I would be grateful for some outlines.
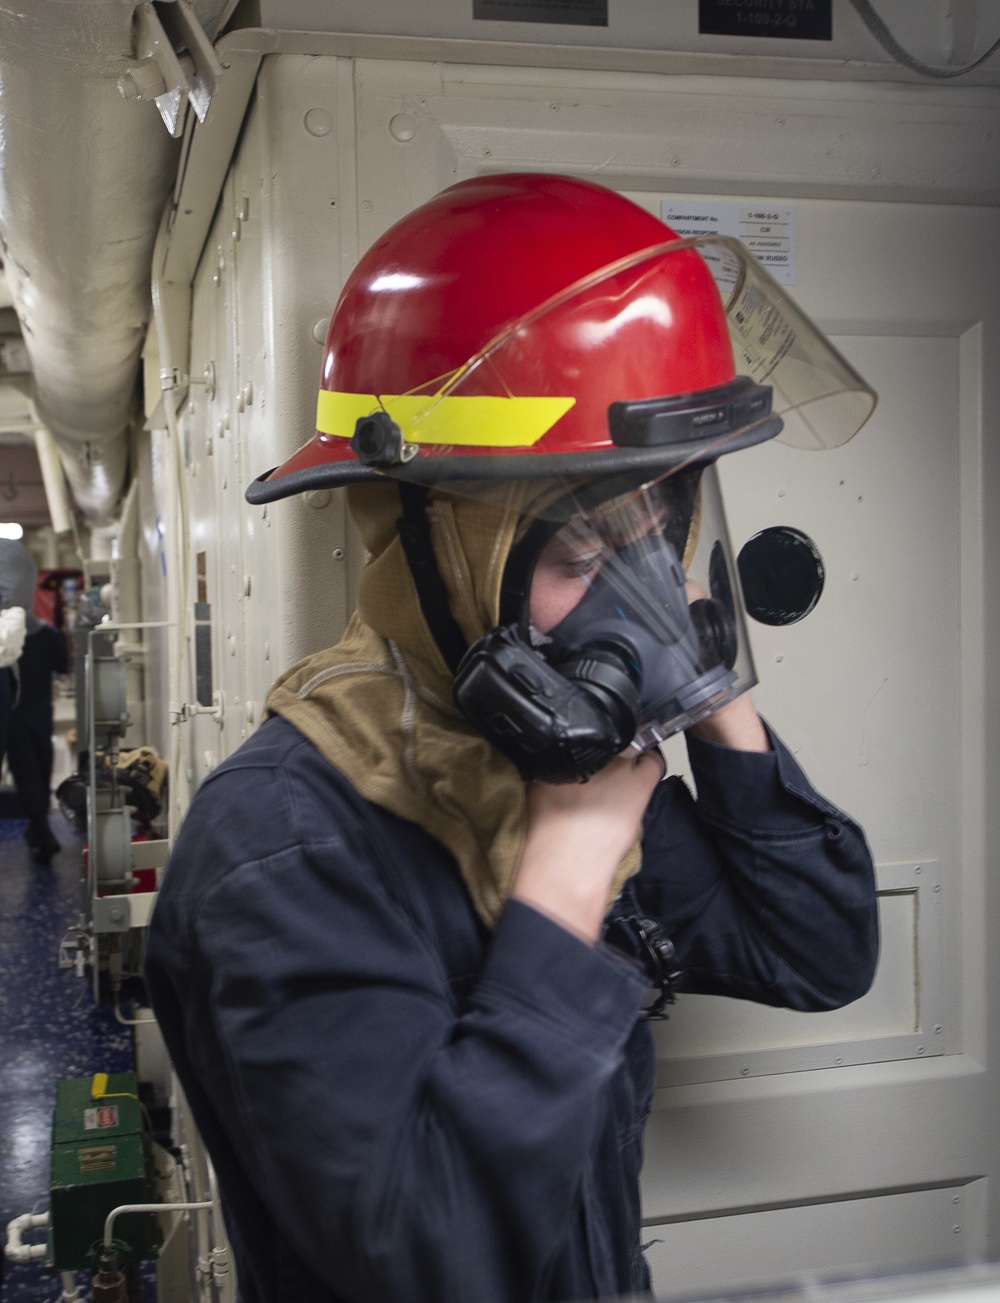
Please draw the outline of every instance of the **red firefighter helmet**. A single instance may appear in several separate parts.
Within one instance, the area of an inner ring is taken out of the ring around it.
[[[324,354],[315,436],[284,464],[251,484],[247,500],[260,504],[308,489],[389,475],[418,483],[648,471],[652,476],[775,436],[792,417],[790,442],[819,447],[842,443],[859,428],[875,403],[873,393],[737,241],[713,236],[684,241],[644,209],[605,187],[562,176],[515,174],[471,179],[452,186],[393,226],[366,253],[344,287],[330,323]]]

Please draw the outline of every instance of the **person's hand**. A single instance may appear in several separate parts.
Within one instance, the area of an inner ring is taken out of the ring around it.
[[[708,741],[740,750],[766,752],[771,750],[770,740],[750,697],[745,693],[721,707],[687,731]],[[705,591],[698,583],[688,580],[685,585],[686,595],[689,603],[706,597]]]
[[[616,868],[635,842],[646,806],[664,771],[664,761],[656,749],[640,755],[627,754],[617,757],[585,783],[553,785],[535,781],[527,785],[527,835],[511,896],[531,905],[591,943],[599,937]]]

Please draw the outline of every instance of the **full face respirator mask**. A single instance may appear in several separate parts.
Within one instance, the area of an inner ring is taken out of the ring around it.
[[[628,747],[639,753],[698,720],[756,683],[738,595],[738,588],[714,468],[699,467],[594,504],[591,494],[570,493],[531,523],[511,554],[505,574],[500,625],[470,647],[458,666],[453,694],[460,709],[518,768],[524,778],[554,782],[584,780]]]

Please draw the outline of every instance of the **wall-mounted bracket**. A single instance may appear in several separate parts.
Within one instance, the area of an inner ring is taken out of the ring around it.
[[[186,703],[170,702],[169,707],[170,723],[179,724],[187,722],[196,716],[208,716],[215,720],[219,727],[223,727],[225,718],[225,709],[224,696],[221,691],[217,690],[212,693],[212,706],[207,706],[196,703]]]
[[[183,134],[186,105],[190,102],[200,122],[204,122],[224,71],[189,0],[174,0],[157,11],[152,3],[141,4],[135,11],[136,33],[136,59],[118,81],[119,92],[127,98],[154,101],[171,136],[177,138]],[[186,51],[179,55],[177,49]]]
[[[185,48],[193,63],[193,71],[187,74],[187,96],[200,122],[204,122],[223,74],[222,66],[208,37],[198,19],[190,0],[173,0],[161,6],[159,13],[163,28],[172,41],[174,48]]]

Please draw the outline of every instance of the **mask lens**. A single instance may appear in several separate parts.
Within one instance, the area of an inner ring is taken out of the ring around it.
[[[591,506],[577,499],[578,511],[550,536],[537,558],[528,598],[528,619],[543,653],[557,667],[598,648],[614,647],[637,674],[639,686],[639,725],[632,745],[639,751],[688,726],[752,684],[754,677],[738,596],[737,581],[713,468],[676,475]]]

